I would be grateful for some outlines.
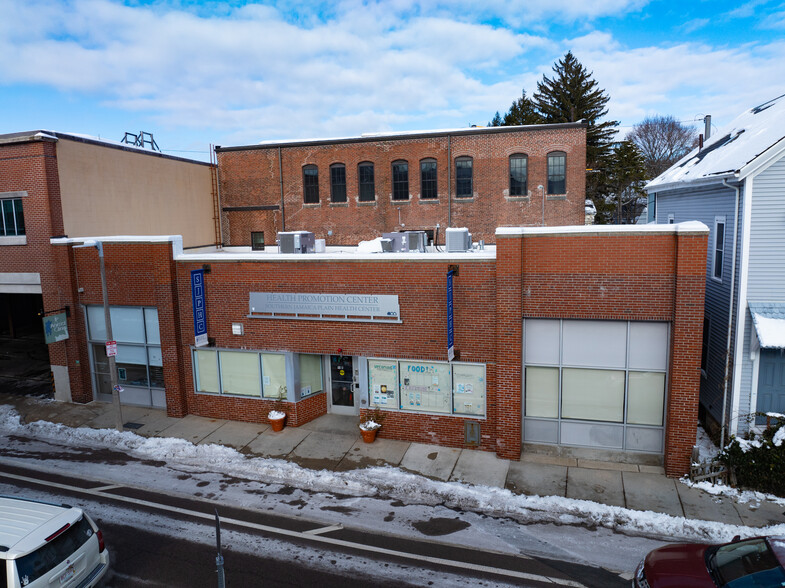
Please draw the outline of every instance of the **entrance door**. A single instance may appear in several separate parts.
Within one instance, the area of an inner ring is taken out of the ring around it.
[[[760,356],[757,405],[756,410],[760,412],[776,412],[781,414],[785,413],[785,353],[779,350],[771,349],[761,349]],[[765,416],[756,418],[756,423],[765,425],[766,420]]]
[[[330,355],[330,362],[331,389],[330,402],[330,412],[335,414],[354,415],[359,414],[356,407],[357,397],[357,393],[354,374],[355,372],[355,365],[354,358],[350,356]]]

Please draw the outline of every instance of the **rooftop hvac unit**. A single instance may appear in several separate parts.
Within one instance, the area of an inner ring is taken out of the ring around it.
[[[459,252],[471,250],[472,245],[471,240],[471,236],[467,228],[446,228],[446,252]]]
[[[278,232],[277,237],[280,253],[314,253],[315,239],[313,232],[303,231],[293,231],[291,232]]]
[[[423,231],[405,231],[407,232],[387,233],[383,233],[382,238],[390,241],[390,250],[394,252],[425,252],[427,244],[427,234]]]

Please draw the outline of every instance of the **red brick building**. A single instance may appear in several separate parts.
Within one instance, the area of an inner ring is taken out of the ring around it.
[[[696,423],[707,228],[698,222],[678,225],[498,229],[495,247],[456,253],[360,253],[347,247],[316,254],[283,254],[274,249],[256,253],[243,248],[207,248],[183,252],[180,238],[115,238],[104,242],[109,289],[125,401],[135,403],[134,388],[155,388],[171,416],[197,415],[262,423],[279,398],[283,401],[289,426],[297,426],[326,413],[359,414],[376,405],[387,415],[380,436],[457,447],[474,446],[514,460],[532,446],[562,453],[599,450],[621,459],[664,464],[669,476],[687,472]],[[59,281],[66,295],[78,299],[83,309],[68,319],[75,347],[67,358],[82,388],[71,390],[76,401],[90,401],[99,387],[103,361],[101,292],[95,248],[73,248],[84,240],[60,239],[53,242],[63,253]],[[447,275],[452,270],[454,359],[448,360]],[[195,346],[194,305],[205,310],[207,345]]]
[[[500,226],[556,226],[584,224],[586,125],[581,123],[460,129],[434,132],[364,135],[356,138],[287,142],[216,148],[219,171],[224,245],[250,246],[252,234],[272,246],[279,231],[310,230],[331,245],[352,245],[397,230],[424,230],[443,243],[443,233],[436,235],[436,227],[468,227],[475,241],[495,242],[495,229]]]
[[[50,245],[51,237],[126,234],[136,235],[181,234],[186,247],[210,245],[218,241],[216,202],[213,197],[210,165],[109,141],[49,131],[32,131],[0,135],[0,352],[13,358],[20,340],[37,356],[49,357],[57,400],[70,401],[72,389],[76,400],[84,401],[92,399],[90,380],[84,381],[72,368],[84,353],[83,342],[67,338],[45,345],[40,313],[69,313],[71,321],[80,321],[80,300],[71,283],[58,272],[69,265],[68,250]],[[43,364],[42,371],[48,375],[49,369]]]

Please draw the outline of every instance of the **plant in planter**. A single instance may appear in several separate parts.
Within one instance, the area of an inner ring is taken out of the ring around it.
[[[286,413],[285,411],[286,405],[284,401],[286,397],[286,386],[280,386],[278,393],[279,393],[278,397],[274,402],[272,409],[268,413],[268,419],[274,432],[280,432],[285,426]]]
[[[368,411],[359,426],[364,443],[370,443],[374,441],[378,432],[381,427],[386,415],[377,407],[375,407]]]

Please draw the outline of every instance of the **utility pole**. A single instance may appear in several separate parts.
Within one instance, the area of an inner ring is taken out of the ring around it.
[[[112,343],[116,344],[113,337],[110,310],[108,302],[108,292],[106,278],[103,243],[100,241],[89,240],[82,244],[73,248],[90,247],[97,247],[99,258],[103,305],[105,323],[106,343]],[[119,385],[116,364],[115,355],[110,353],[107,345],[107,352],[112,390],[113,405],[115,410],[116,423],[115,424],[118,431],[124,431],[120,399],[119,393],[121,389]]]
[[[220,528],[220,523],[217,509],[215,509],[216,534],[217,550],[216,562],[217,568],[218,588],[225,588],[226,584],[225,585],[224,560],[221,549]]]
[[[106,333],[107,342],[114,342],[108,299],[108,293],[105,268],[104,254],[102,242],[98,241],[97,246],[99,256],[103,303]],[[110,355],[107,351],[112,389],[113,405],[115,410],[116,422],[116,428],[119,432],[123,430],[123,422],[119,392],[120,388],[118,378],[115,355]]]

